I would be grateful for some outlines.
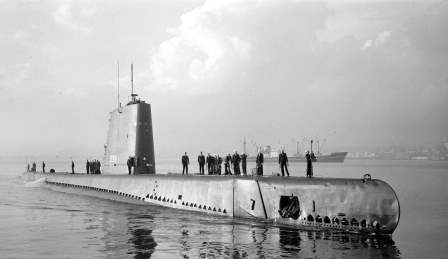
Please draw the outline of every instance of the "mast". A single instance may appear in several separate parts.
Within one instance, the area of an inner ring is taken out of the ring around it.
[[[133,65],[131,62],[131,96],[133,96],[134,95],[133,90]]]
[[[243,151],[245,155],[246,153],[246,146],[247,142],[246,144],[246,139],[244,136],[243,143]]]
[[[118,90],[117,97],[117,103],[119,109],[121,105],[120,102],[120,73],[119,66],[119,62],[117,59],[117,86]]]
[[[133,65],[131,62],[131,102],[133,103],[137,103],[137,99],[135,98],[139,95],[135,94],[134,93],[133,77]]]

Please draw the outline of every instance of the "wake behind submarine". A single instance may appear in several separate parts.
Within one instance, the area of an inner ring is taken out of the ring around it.
[[[200,212],[219,216],[258,219],[309,230],[329,230],[372,235],[391,235],[397,227],[400,216],[400,204],[394,191],[386,182],[366,176],[360,179],[332,178],[279,177],[275,176],[193,175],[167,174],[156,174],[152,120],[150,104],[138,99],[132,91],[131,101],[124,106],[120,106],[110,113],[109,126],[106,143],[104,147],[103,174],[95,175],[60,173],[42,173],[34,172],[25,174],[29,180],[42,179],[51,188],[74,192],[85,190],[101,193],[101,197],[114,200],[123,200],[184,210]],[[127,175],[127,161],[130,156],[135,158],[135,175]]]

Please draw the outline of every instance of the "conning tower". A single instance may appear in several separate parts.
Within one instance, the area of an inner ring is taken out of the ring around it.
[[[123,174],[127,173],[127,162],[130,157],[134,159],[134,174],[155,174],[155,160],[151,109],[151,105],[142,100],[138,99],[138,95],[133,92],[133,67],[131,64],[131,100],[123,107],[119,104],[118,108],[114,110],[110,113],[109,126],[106,143],[104,147],[103,171],[107,174]]]

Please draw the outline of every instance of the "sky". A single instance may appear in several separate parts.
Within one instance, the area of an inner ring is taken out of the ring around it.
[[[130,63],[134,64],[135,91],[152,106],[156,157],[176,157],[185,151],[194,154],[200,151],[218,153],[241,151],[245,137],[249,154],[253,153],[256,145],[284,146],[290,153],[295,151],[296,141],[315,139],[325,140],[324,153],[358,147],[375,147],[395,145],[430,145],[448,138],[448,1],[432,0],[374,0],[326,0],[321,1],[275,0],[135,1],[70,1],[0,0],[0,156],[54,155],[101,156],[106,137],[109,112],[117,106],[117,59],[120,63],[121,103],[128,101],[130,81]]]

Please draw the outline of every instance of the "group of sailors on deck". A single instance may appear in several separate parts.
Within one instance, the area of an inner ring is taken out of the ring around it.
[[[203,152],[200,152],[197,159],[199,166],[199,175],[205,175],[205,165],[207,165],[207,175],[222,175],[222,164],[224,161],[224,175],[232,175],[232,168],[233,170],[233,175],[247,175],[247,154],[244,153],[240,155],[237,151],[234,151],[233,155],[228,154],[223,158],[218,155],[211,155],[209,152],[205,158]],[[288,156],[283,149],[278,156],[278,162],[282,176],[290,176],[288,168],[289,165],[288,160]],[[263,170],[264,156],[260,149],[255,160],[256,166],[252,172],[253,175],[263,176]],[[313,152],[306,151],[305,157],[307,162],[306,177],[313,177],[313,169],[312,162],[317,160]],[[182,174],[188,174],[188,169],[190,162],[189,155],[185,152],[181,159],[181,162],[183,167]],[[241,170],[240,170],[240,162],[241,164]]]
[[[205,172],[205,165],[207,165],[207,175],[222,175],[222,165],[224,162],[224,175],[232,175],[231,164],[235,175],[247,175],[247,155],[244,153],[240,155],[236,150],[233,155],[228,154],[224,156],[224,160],[220,155],[212,155],[208,153],[206,158],[201,151],[197,159],[199,166],[199,174],[204,176]],[[186,151],[181,160],[183,167],[182,174],[188,174],[188,166],[190,162]],[[242,172],[240,169],[240,162],[241,164]]]
[[[33,162],[31,166],[30,165],[28,162],[27,167],[27,172],[36,172],[37,170],[36,166],[36,162]],[[45,172],[45,164],[43,161],[42,164],[43,172]]]
[[[87,160],[86,163],[86,173],[89,174],[101,174],[101,164],[99,160],[93,159],[95,160]]]

